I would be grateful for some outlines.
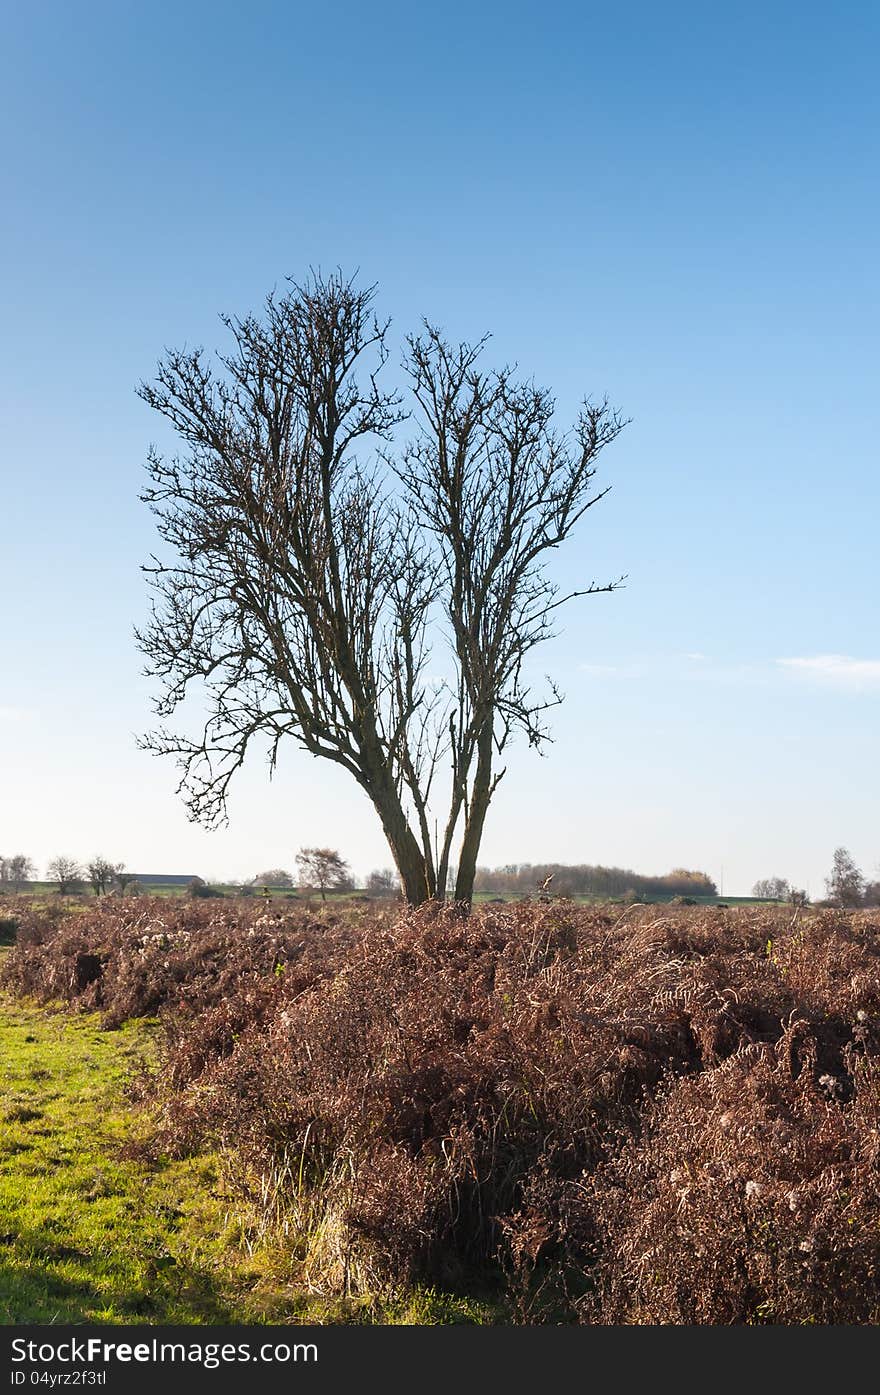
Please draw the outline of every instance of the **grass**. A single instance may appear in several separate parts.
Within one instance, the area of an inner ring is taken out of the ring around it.
[[[266,1322],[428,1324],[492,1321],[489,1307],[429,1291],[349,1301],[324,1299],[298,1288],[295,1262],[279,1240],[254,1243],[244,1214],[224,1191],[222,1160],[214,1155],[151,1162],[135,1145],[149,1133],[150,1119],[133,1105],[127,1094],[128,1082],[154,1057],[155,1024],[136,1020],[117,1032],[103,1031],[93,1015],[72,1016],[0,997],[0,1323],[261,1323]]]
[[[195,1322],[229,1320],[228,1284],[246,1282],[245,1273],[235,1274],[214,1161],[206,1157],[152,1167],[122,1157],[122,1148],[143,1130],[125,1098],[124,1083],[149,1050],[150,1024],[132,1023],[116,1034],[103,1033],[94,1021],[4,1003],[0,1025],[0,1056],[3,1060],[2,1135],[0,1139],[0,1317],[5,1322]]]

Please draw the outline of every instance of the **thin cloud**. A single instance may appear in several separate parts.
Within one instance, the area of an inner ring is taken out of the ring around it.
[[[796,675],[846,688],[857,689],[880,687],[880,659],[861,659],[839,654],[825,654],[812,656],[781,658],[776,661],[781,668]]]
[[[27,709],[18,707],[0,705],[0,722],[7,723],[12,723],[24,720],[31,714]]]

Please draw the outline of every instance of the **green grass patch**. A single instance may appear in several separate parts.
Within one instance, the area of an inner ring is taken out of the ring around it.
[[[215,1161],[207,1157],[150,1166],[124,1157],[124,1147],[143,1134],[145,1122],[126,1101],[125,1082],[149,1054],[151,1025],[134,1022],[118,1033],[102,1032],[95,1021],[3,1002],[0,1018],[0,1318],[4,1323],[131,1322],[139,1320],[174,1323],[230,1320],[228,1285],[235,1279],[229,1222],[224,1215]]]

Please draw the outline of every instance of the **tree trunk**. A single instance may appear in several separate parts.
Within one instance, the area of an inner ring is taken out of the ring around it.
[[[403,886],[405,897],[410,906],[421,905],[435,894],[435,874],[409,824],[394,777],[389,769],[387,754],[383,749],[372,716],[363,717],[358,741],[361,757],[361,774],[359,781],[376,809]]]
[[[411,833],[402,847],[397,847],[389,840],[389,845],[402,881],[407,902],[411,906],[418,906],[430,899],[433,892],[429,889],[424,857]]]
[[[380,818],[385,835],[402,883],[407,902],[412,906],[419,906],[432,897],[434,893],[424,855],[408,823],[395,790],[380,787],[369,791],[374,806]]]
[[[492,780],[493,729],[491,718],[483,726],[478,739],[478,751],[477,766],[458,864],[455,892],[455,901],[469,905],[472,899],[478,854],[486,816],[492,792]]]

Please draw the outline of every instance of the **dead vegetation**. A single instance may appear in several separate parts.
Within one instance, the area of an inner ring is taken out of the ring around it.
[[[108,1027],[138,1015],[159,1015],[165,1027],[167,1062],[161,1078],[163,1149],[182,1152],[210,1140],[224,1147],[233,1180],[256,1222],[282,1230],[308,1286],[351,1293],[419,1281],[451,1288],[493,1284],[521,1319],[615,1323],[870,1323],[879,1320],[880,924],[875,914],[756,908],[583,907],[564,902],[483,907],[466,919],[447,907],[405,912],[366,906],[320,916],[243,903],[140,902],[103,904],[75,917],[24,916],[2,974],[7,989],[103,1012]]]

